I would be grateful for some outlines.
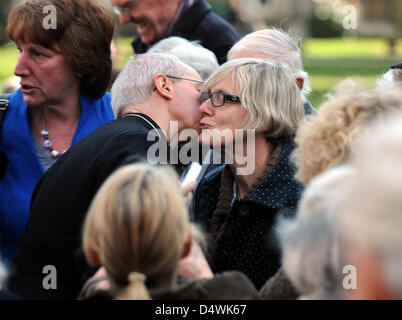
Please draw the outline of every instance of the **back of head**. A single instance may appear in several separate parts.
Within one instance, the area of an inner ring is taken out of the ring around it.
[[[259,59],[251,58],[243,58],[229,61],[220,67],[204,84],[204,91],[209,89],[228,75],[232,74],[235,86],[241,99],[241,104],[247,111],[247,117],[245,125],[245,129],[255,129],[260,132],[266,132],[267,138],[275,140],[291,140],[300,121],[304,116],[302,101],[295,81],[294,80],[292,73],[286,65],[280,65]]]
[[[178,57],[183,62],[190,66],[199,73],[202,79],[205,80],[219,67],[215,54],[211,51],[203,47],[195,41],[191,42],[186,39],[179,37],[169,37],[158,42],[150,48],[149,52],[170,54]]]
[[[316,117],[308,117],[299,127],[295,140],[298,146],[293,155],[297,168],[296,179],[306,185],[314,177],[326,170],[342,163],[349,159],[354,152],[354,147],[357,141],[367,129],[369,123],[375,120],[378,121],[385,118],[388,113],[394,112],[399,114],[402,110],[402,98],[396,92],[388,91],[380,92],[373,90],[366,90],[337,95],[322,104]]]
[[[77,76],[80,80],[80,93],[95,98],[99,98],[103,96],[110,82],[112,66],[110,46],[114,30],[114,21],[108,10],[97,1],[93,0],[27,0],[13,9],[8,18],[8,36],[15,42],[32,42],[53,50],[60,50]],[[45,25],[47,17],[54,19],[56,26]]]
[[[381,90],[394,89],[401,88],[402,86],[402,64],[401,64],[394,66],[388,71],[384,74],[383,74],[381,78],[377,80],[377,89]]]
[[[304,298],[324,299],[333,296],[339,287],[340,264],[339,259],[339,243],[337,231],[334,227],[334,219],[338,211],[339,204],[346,181],[353,173],[353,168],[346,166],[342,166],[329,170],[315,178],[306,189],[300,202],[298,211],[294,219],[281,220],[278,227],[283,253],[283,267],[292,282]]]
[[[245,36],[235,44],[228,53],[229,60],[234,52],[242,48],[259,54],[261,59],[268,60],[273,62],[286,64],[294,71],[303,70],[300,50],[296,41],[283,31],[278,29],[273,28],[271,29],[265,29],[256,31]]]
[[[394,88],[401,88],[402,86],[402,68],[400,67],[401,68],[396,68],[392,70],[393,76]]]
[[[125,288],[118,298],[123,299],[150,299],[145,283],[149,287],[155,287],[172,283],[178,260],[180,259],[185,243],[189,237],[190,227],[188,216],[184,200],[180,192],[178,179],[173,170],[167,167],[157,167],[146,164],[133,164],[120,168],[107,179],[96,195],[89,209],[85,224],[83,239],[85,245],[96,253],[99,257],[100,262],[106,269],[113,283],[120,288]],[[144,275],[146,280],[138,276],[132,277],[133,273]]]
[[[358,146],[358,152],[353,160],[353,164],[356,169],[356,173],[346,186],[346,195],[339,216],[339,229],[347,249],[352,251],[344,252],[347,264],[356,256],[353,250],[367,248],[372,252],[380,269],[381,276],[388,290],[392,292],[393,298],[402,299],[402,235],[401,231],[402,219],[402,199],[401,195],[402,185],[402,117],[398,116],[383,123],[378,123],[368,131]],[[374,280],[359,278],[361,282]],[[357,265],[357,272],[364,274]],[[363,262],[367,267],[367,261]]]
[[[167,75],[181,76],[191,68],[180,61],[177,57],[170,55],[158,53],[148,53],[146,54],[136,55],[129,60],[114,82],[111,90],[112,98],[112,106],[116,118],[120,118],[124,110],[127,106],[133,105],[137,106],[147,101],[151,95],[154,87],[154,79],[156,75],[160,73]]]
[[[279,29],[273,28],[269,29],[262,29],[246,35],[233,46],[228,53],[228,60],[231,60],[235,54],[241,50],[244,50],[253,55],[249,57],[255,57],[280,64],[285,64],[289,66],[295,77],[302,77],[304,80],[304,85],[302,91],[302,96],[307,96],[311,91],[308,81],[308,76],[305,71],[304,73],[300,47],[299,49],[298,40],[293,39],[285,32]]]
[[[159,41],[152,46],[148,51],[148,52],[152,53],[164,53],[168,54],[171,50],[180,45],[191,43],[186,39],[181,37],[175,36],[170,36],[172,37],[165,38]]]

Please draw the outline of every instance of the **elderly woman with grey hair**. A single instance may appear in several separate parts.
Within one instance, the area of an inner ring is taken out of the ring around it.
[[[262,290],[262,295],[269,299],[275,295],[279,298],[296,298],[298,295],[300,299],[338,299],[339,286],[342,282],[339,277],[341,270],[339,258],[339,239],[338,234],[334,227],[334,221],[342,196],[345,183],[354,171],[352,167],[346,166],[340,166],[332,169],[313,179],[304,193],[295,219],[291,220],[285,219],[281,220],[277,226],[283,252],[283,279],[287,277],[290,282],[282,280],[282,286],[277,285],[277,289],[290,291],[289,286],[293,286],[297,293],[292,297],[283,295],[280,297],[278,292],[273,293],[273,288]]]
[[[344,265],[352,266],[349,276],[350,280],[349,285],[355,290],[347,290],[342,297],[350,299],[368,299],[372,300],[397,299],[402,299],[402,235],[401,231],[402,219],[402,199],[401,195],[402,185],[402,117],[398,116],[384,123],[377,124],[369,129],[357,147],[358,151],[352,162],[357,171],[345,186],[345,196],[337,218],[337,226],[340,231],[341,249],[341,257]]]
[[[289,67],[277,65],[260,59],[236,59],[226,63],[213,73],[203,86],[201,96],[201,113],[202,111],[200,142],[211,146],[225,155],[226,164],[211,171],[200,183],[194,195],[194,213],[195,221],[203,226],[209,239],[208,259],[214,273],[230,270],[238,270],[244,272],[257,287],[261,287],[267,279],[277,271],[280,265],[280,253],[272,228],[280,209],[284,209],[287,215],[293,215],[302,191],[302,186],[293,179],[295,168],[289,161],[289,157],[294,148],[293,137],[300,120],[304,117],[303,106],[300,93]]]

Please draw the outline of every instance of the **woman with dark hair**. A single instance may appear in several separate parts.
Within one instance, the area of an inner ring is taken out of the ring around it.
[[[110,97],[106,90],[110,81],[112,67],[110,46],[114,30],[114,22],[108,10],[94,0],[28,0],[19,5],[10,13],[8,21],[8,36],[14,41],[20,53],[14,73],[21,78],[21,88],[11,95],[0,138],[0,150],[5,156],[0,169],[3,173],[0,183],[0,216],[1,252],[7,264],[12,260],[16,252],[19,239],[23,233],[29,213],[29,206],[34,186],[45,171],[71,146],[105,123],[113,119]]]

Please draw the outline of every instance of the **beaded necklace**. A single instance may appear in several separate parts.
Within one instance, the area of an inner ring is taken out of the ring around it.
[[[51,155],[54,159],[58,159],[62,154],[66,152],[67,149],[65,150],[61,153],[53,148],[52,145],[52,143],[49,138],[49,132],[47,128],[46,130],[47,125],[46,124],[46,120],[42,110],[42,114],[44,125],[45,128],[41,130],[41,136],[42,136],[44,140],[43,144],[44,148],[49,150],[51,154]]]
[[[60,157],[61,154],[56,150],[52,147],[52,144],[49,138],[49,133],[47,129],[45,128],[41,130],[41,135],[44,139],[44,141],[43,146],[51,152],[52,157],[56,159]]]

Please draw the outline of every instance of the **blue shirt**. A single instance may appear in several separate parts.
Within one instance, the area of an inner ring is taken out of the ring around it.
[[[6,265],[10,264],[18,248],[18,242],[24,230],[29,216],[31,196],[37,182],[45,171],[40,162],[35,150],[28,118],[28,106],[24,103],[22,91],[18,90],[10,97],[8,110],[5,117],[0,138],[0,151],[4,152],[8,160],[4,176],[0,181],[0,248],[1,258]],[[75,144],[86,136],[114,118],[111,106],[111,96],[107,92],[101,99],[94,99],[84,96],[80,96],[81,110],[81,116],[71,145]]]

